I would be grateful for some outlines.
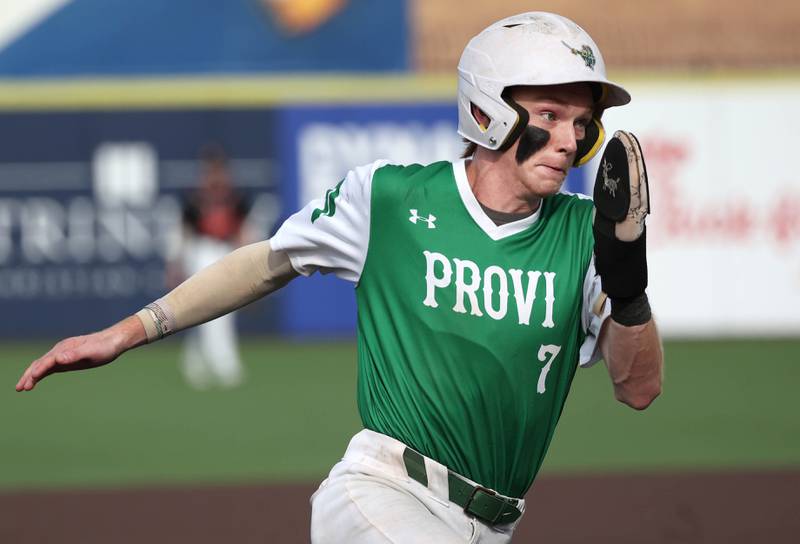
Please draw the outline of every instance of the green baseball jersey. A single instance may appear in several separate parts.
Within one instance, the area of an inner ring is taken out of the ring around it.
[[[315,201],[284,224],[272,242],[274,249],[287,251],[294,267],[301,273],[332,271],[356,283],[358,310],[358,406],[365,427],[393,437],[476,482],[510,496],[522,497],[533,481],[553,435],[579,361],[588,365],[595,360],[596,336],[604,316],[593,315],[588,309],[600,291],[593,269],[592,202],[576,195],[558,194],[545,199],[535,215],[498,227],[487,218],[469,187],[463,161],[402,167],[380,162],[354,171],[322,200]]]

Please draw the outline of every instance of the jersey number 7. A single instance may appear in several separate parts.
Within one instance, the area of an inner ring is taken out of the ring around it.
[[[538,355],[538,360],[546,363],[542,369],[538,380],[537,389],[537,393],[542,394],[546,391],[546,378],[553,362],[560,351],[561,346],[553,345],[541,345]]]

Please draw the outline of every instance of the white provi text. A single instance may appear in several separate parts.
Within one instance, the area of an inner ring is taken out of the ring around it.
[[[436,296],[437,290],[450,288],[455,290],[455,304],[452,309],[455,313],[468,313],[473,316],[482,317],[484,313],[494,320],[500,320],[506,317],[509,310],[509,299],[515,307],[519,325],[529,325],[532,317],[538,315],[534,310],[538,283],[543,279],[545,286],[544,308],[541,326],[547,328],[554,328],[553,314],[555,299],[555,272],[527,271],[513,269],[506,270],[493,264],[482,270],[476,263],[470,260],[455,258],[451,259],[441,253],[424,250],[426,265],[426,295],[423,302],[426,307],[439,308]]]

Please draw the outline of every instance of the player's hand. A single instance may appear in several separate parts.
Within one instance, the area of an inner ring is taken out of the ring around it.
[[[648,180],[641,148],[633,134],[618,130],[609,141],[601,159],[594,187],[595,216],[594,220],[595,266],[601,278],[603,291],[612,299],[629,299],[643,294],[647,285],[646,240],[645,218],[650,211]]]
[[[53,373],[87,369],[104,365],[114,360],[124,351],[112,329],[83,336],[72,337],[59,342],[47,353],[30,364],[21,377],[16,386],[16,391],[31,391],[39,381]]]

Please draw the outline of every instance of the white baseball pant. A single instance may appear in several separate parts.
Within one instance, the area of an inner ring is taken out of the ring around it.
[[[231,387],[239,385],[244,378],[244,368],[240,358],[235,325],[235,318],[233,314],[227,314],[189,330],[185,334],[184,350],[181,362],[181,369],[187,382],[197,389],[203,389],[216,385]],[[232,251],[233,247],[228,243],[198,235],[188,242],[184,254],[184,267],[188,274],[194,274],[217,261]]]
[[[313,544],[347,543],[356,544],[396,543],[401,544],[429,543],[442,544],[463,544],[467,543],[498,544],[509,543],[519,520],[508,524],[491,526],[464,512],[462,508],[448,499],[448,471],[445,466],[425,457],[425,466],[428,479],[427,487],[408,476],[403,459],[405,444],[385,435],[368,430],[362,430],[353,437],[342,460],[334,466],[329,475],[312,497],[311,540]],[[524,501],[520,499],[518,507],[524,514]]]

